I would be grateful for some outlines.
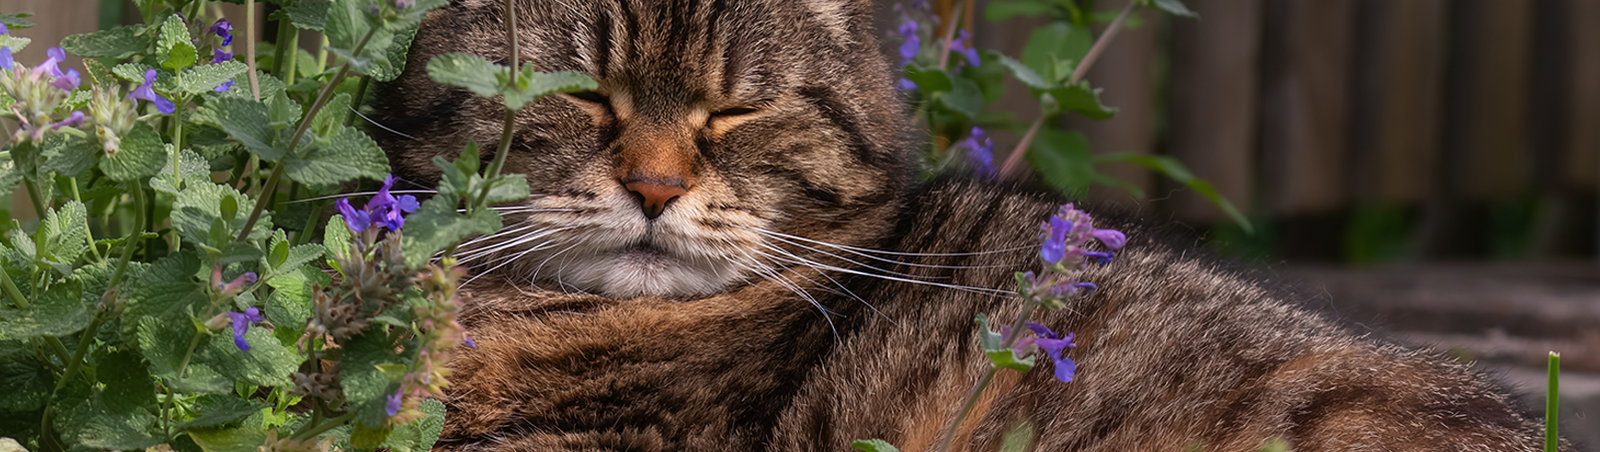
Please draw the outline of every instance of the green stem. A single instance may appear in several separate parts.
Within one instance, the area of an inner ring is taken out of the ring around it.
[[[172,141],[173,145],[173,149],[172,154],[169,158],[172,164],[172,171],[173,179],[175,184],[182,180],[181,173],[180,157],[181,151],[183,124],[184,122],[181,117],[176,117],[174,123],[174,128]],[[181,249],[181,238],[176,227],[171,229],[171,249],[174,253]],[[183,110],[187,103],[187,99],[183,103],[179,104],[173,116],[178,116],[182,114]]]
[[[299,48],[299,36],[300,34],[298,29],[291,29],[288,39],[286,61],[286,70],[283,79],[286,86],[294,84],[296,79]]]
[[[491,182],[500,174],[509,151],[515,128],[516,111],[508,107],[504,121],[502,135],[494,160],[485,179],[485,183],[478,197],[472,204],[467,206],[469,216],[485,203],[492,186]],[[518,78],[520,73],[519,54],[519,44],[516,32],[517,24],[516,8],[513,0],[506,0],[506,31],[510,54],[510,86],[519,86]]]
[[[246,0],[246,62],[248,66],[248,80],[253,99],[259,101],[260,96],[259,91],[259,83],[257,74],[256,49],[256,40],[255,0]]]
[[[99,252],[95,243],[91,228],[85,227],[86,238],[89,249],[97,262],[103,262],[104,258]],[[76,179],[68,177],[70,185],[72,199],[82,204],[82,199]]]
[[[301,440],[313,438],[322,433],[342,425],[354,418],[356,413],[352,411],[331,419],[324,423],[316,425],[308,429],[293,435],[290,439],[297,440]]]
[[[0,285],[18,308],[26,310],[30,309],[31,305],[26,298],[21,292],[7,272],[0,268]]]
[[[46,214],[40,194],[37,187],[31,179],[25,178],[23,181],[38,219],[42,221],[46,218]]]
[[[1553,351],[1549,353],[1547,372],[1548,381],[1545,420],[1545,452],[1557,452],[1559,448],[1558,422],[1559,386],[1560,362],[1560,354]]]
[[[949,451],[955,439],[959,425],[971,411],[982,392],[996,375],[998,368],[991,366],[990,368],[980,380],[973,388],[960,411],[946,430],[944,440],[936,451]]]
[[[322,210],[324,206],[324,202],[320,200],[312,202],[310,212],[304,225],[301,230],[294,238],[292,245],[296,246],[308,243],[314,235],[320,219]]]
[[[116,285],[125,274],[126,269],[135,249],[135,245],[139,243],[137,239],[144,230],[135,227],[124,240],[123,249],[118,267],[107,284],[108,292],[115,289]],[[129,182],[129,190],[135,195],[135,210],[141,217],[145,211],[144,206],[147,202],[139,182]],[[143,218],[136,217],[135,224],[143,224]]]
[[[335,75],[323,89],[311,107],[305,114],[290,141],[289,156],[296,152],[295,148],[311,125],[316,116],[323,108],[331,97],[335,88],[350,71],[351,64],[347,61],[343,63]],[[271,193],[276,187],[283,174],[284,165],[278,164],[274,169],[260,195],[257,196],[252,212],[235,241],[242,242],[246,240],[265,207],[268,199],[267,193]],[[374,27],[369,30],[352,52],[352,55],[360,55],[365,46],[378,28]]]
[[[279,80],[284,80],[284,71],[287,66],[285,59],[285,53],[289,47],[289,36],[293,28],[288,18],[280,19],[276,37],[274,41],[275,46],[274,53],[274,74]]]
[[[327,49],[330,44],[329,39],[325,33],[319,33],[321,39],[316,61],[317,61],[316,72],[318,74],[325,72],[327,68],[328,53]]]
[[[363,75],[359,80],[354,99],[350,105],[351,110],[346,114],[344,125],[349,126],[353,125],[355,119],[364,102],[368,89],[371,80],[370,76]]]

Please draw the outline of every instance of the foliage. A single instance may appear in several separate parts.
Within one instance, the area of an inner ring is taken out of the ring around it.
[[[448,177],[426,203],[393,191],[386,156],[361,129],[350,126],[353,112],[363,106],[369,79],[391,79],[404,63],[405,48],[422,16],[445,0],[352,0],[287,2],[280,36],[315,29],[329,38],[326,55],[305,61],[271,50],[234,59],[233,26],[223,18],[207,18],[203,1],[139,0],[143,23],[68,37],[37,66],[11,58],[31,41],[12,32],[28,27],[27,14],[0,14],[0,115],[21,124],[0,153],[0,190],[25,190],[39,219],[0,226],[0,380],[11,394],[0,399],[0,420],[23,447],[39,451],[156,448],[215,451],[353,448],[414,451],[430,449],[443,425],[442,389],[448,384],[447,362],[458,345],[472,346],[457,321],[465,270],[454,265],[451,249],[468,234],[496,232],[502,224],[487,204],[527,197],[522,177],[499,173],[502,161],[482,170],[474,147],[455,162],[438,161]],[[501,70],[483,95],[503,95],[511,112],[552,92],[594,86],[586,76]],[[326,198],[363,182],[382,186],[357,208],[341,197],[334,218],[324,226]],[[59,67],[67,52],[86,58],[83,72]]]

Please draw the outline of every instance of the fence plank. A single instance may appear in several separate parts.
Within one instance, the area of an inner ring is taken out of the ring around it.
[[[1262,0],[1196,0],[1185,3],[1203,16],[1202,20],[1174,20],[1171,35],[1171,83],[1169,153],[1185,162],[1195,175],[1211,182],[1219,192],[1245,211],[1250,211],[1253,204],[1254,147],[1258,120],[1258,61],[1260,49]],[[1226,217],[1208,201],[1193,193],[1185,192],[1178,195],[1173,207],[1178,218],[1188,221],[1213,223],[1227,221]]]
[[[1350,59],[1354,35],[1355,3],[1342,0],[1269,0],[1266,5],[1263,53],[1263,105],[1261,127],[1261,200],[1268,211],[1281,215],[1301,215],[1327,212],[1341,207],[1346,193],[1344,187],[1352,65]]]
[[[1572,1],[1568,17],[1571,42],[1568,51],[1570,70],[1566,115],[1566,149],[1562,175],[1564,182],[1574,188],[1594,188],[1600,181],[1600,27],[1595,26],[1600,20],[1600,2],[1589,0]]]
[[[1527,135],[1528,94],[1531,58],[1533,4],[1532,0],[1461,0],[1451,4],[1460,11],[1453,13],[1449,76],[1458,79],[1449,83],[1445,108],[1444,181],[1448,196],[1463,196],[1470,199],[1483,199],[1516,193],[1528,184]]]
[[[1360,4],[1363,25],[1357,39],[1358,74],[1355,105],[1351,112],[1352,164],[1351,192],[1357,199],[1390,203],[1412,203],[1424,200],[1436,185],[1441,117],[1442,84],[1444,76],[1445,4],[1444,0],[1366,0]]]

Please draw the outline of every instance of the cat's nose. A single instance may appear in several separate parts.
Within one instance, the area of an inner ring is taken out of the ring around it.
[[[662,214],[668,203],[687,192],[682,183],[661,183],[649,180],[635,180],[624,184],[626,189],[640,196],[641,208],[648,219],[656,219]]]

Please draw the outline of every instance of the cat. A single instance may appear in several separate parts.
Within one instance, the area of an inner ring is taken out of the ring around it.
[[[461,350],[452,367],[441,450],[846,450],[853,440],[879,438],[908,451],[930,450],[988,363],[977,346],[975,314],[1008,319],[1018,314],[1012,272],[1039,268],[1039,224],[1067,200],[1046,191],[958,175],[916,180],[916,147],[893,69],[880,53],[869,0],[517,0],[521,60],[541,71],[574,70],[593,76],[599,89],[545,98],[519,112],[506,171],[525,174],[534,197],[504,210],[506,230],[462,247],[462,261],[478,273],[462,320],[478,346]],[[955,435],[956,450],[996,450],[1010,431],[1033,450],[1256,450],[1279,438],[1296,450],[1540,450],[1542,429],[1516,411],[1501,390],[1463,364],[1357,335],[1221,264],[1162,242],[1159,229],[1092,209],[1098,227],[1124,230],[1130,239],[1113,263],[1084,272],[1100,289],[1034,321],[1076,335],[1077,379],[1062,384],[1046,369],[1000,373]],[[503,104],[429,81],[424,63],[443,52],[466,52],[509,64],[502,1],[456,0],[424,20],[400,78],[377,89],[374,121],[398,132],[374,131],[398,174],[410,181],[437,180],[432,157],[453,158],[467,142],[497,143]]]

